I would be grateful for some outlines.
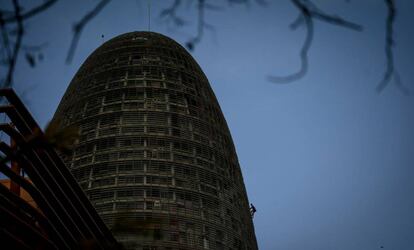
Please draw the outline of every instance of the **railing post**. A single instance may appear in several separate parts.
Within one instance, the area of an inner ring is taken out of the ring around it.
[[[15,182],[11,180],[10,181],[10,191],[20,197],[21,191],[20,185]],[[21,168],[18,164],[16,160],[12,159],[11,162],[11,170],[18,175],[21,176]],[[10,145],[13,151],[17,149],[17,145],[15,141],[11,136],[10,139]],[[13,125],[12,125],[13,127],[15,126]]]

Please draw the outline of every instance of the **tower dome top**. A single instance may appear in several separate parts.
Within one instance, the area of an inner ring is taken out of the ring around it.
[[[85,61],[76,75],[75,78],[81,76],[86,72],[97,68],[96,65],[103,61],[108,61],[108,56],[113,57],[114,52],[118,54],[122,54],[127,51],[131,55],[135,55],[137,58],[140,55],[144,55],[149,58],[157,58],[164,62],[166,57],[170,57],[169,60],[174,64],[174,68],[178,64],[182,64],[183,67],[188,67],[193,69],[194,73],[198,74],[203,78],[207,79],[201,68],[188,51],[180,44],[171,38],[159,33],[146,31],[134,31],[132,32],[124,33],[108,40],[94,51]]]
[[[110,39],[97,49],[98,50],[102,48],[113,47],[119,47],[122,43],[130,45],[152,46],[161,45],[172,49],[172,48],[180,50],[185,50],[185,48],[171,38],[162,34],[156,32],[142,31],[135,31],[122,34]]]
[[[177,42],[169,37],[162,34],[156,32],[142,31],[132,31],[134,32],[130,32],[119,35],[111,39],[104,43],[104,47],[106,45],[110,45],[114,43],[129,41],[133,41],[139,44],[152,43],[161,43],[165,45],[169,44],[172,45],[178,45],[180,46]]]

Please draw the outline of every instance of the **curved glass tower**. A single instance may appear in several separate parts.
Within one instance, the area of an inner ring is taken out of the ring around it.
[[[99,213],[118,239],[129,249],[257,249],[257,245],[247,197],[240,168],[230,133],[216,98],[205,75],[190,54],[181,46],[171,39],[160,34],[149,32],[131,32],[112,39],[102,45],[88,57],[71,82],[53,118],[59,119],[64,126],[74,125],[79,127],[81,136],[71,155],[65,157],[65,161]]]

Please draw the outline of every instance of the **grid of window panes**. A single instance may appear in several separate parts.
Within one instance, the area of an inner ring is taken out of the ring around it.
[[[80,128],[80,138],[71,155],[65,156],[65,161],[101,216],[117,237],[130,249],[258,249],[249,210],[249,205],[240,169],[231,136],[217,101],[207,79],[194,59],[176,42],[159,34],[147,32],[134,32],[122,35],[105,43],[86,60],[70,84],[59,106],[54,118],[60,120],[64,126],[74,125]]]

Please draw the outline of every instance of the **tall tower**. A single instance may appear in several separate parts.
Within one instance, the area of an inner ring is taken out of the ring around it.
[[[189,53],[172,39],[153,32],[130,32],[109,40],[92,53],[83,64],[71,82],[53,118],[59,119],[64,126],[74,125],[80,128],[81,137],[72,154],[65,158],[67,165],[88,196],[107,225],[113,230],[116,237],[131,249],[257,249],[257,245],[246,192],[240,168],[230,133],[216,98],[204,73]]]

